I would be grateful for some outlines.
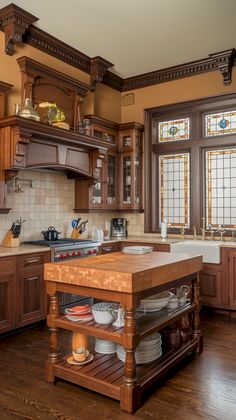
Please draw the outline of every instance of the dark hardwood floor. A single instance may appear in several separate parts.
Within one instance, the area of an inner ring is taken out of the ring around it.
[[[148,396],[141,408],[133,415],[126,415],[120,411],[118,402],[72,384],[59,380],[56,385],[47,384],[44,378],[44,364],[48,351],[48,331],[46,326],[36,327],[0,340],[0,420],[17,419],[37,419],[48,420],[52,419],[65,420],[93,420],[107,419],[124,420],[132,418],[142,420],[148,419],[173,420],[217,419],[224,420],[231,420],[236,419],[236,319],[231,320],[225,315],[208,314],[204,313],[202,317],[202,327],[204,335],[204,350],[201,356],[191,356],[180,365],[162,382],[161,386],[156,386]],[[67,332],[62,332],[61,337],[64,347],[71,339]]]

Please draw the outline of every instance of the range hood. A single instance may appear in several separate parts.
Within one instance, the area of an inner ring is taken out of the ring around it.
[[[28,119],[16,116],[12,116],[1,120],[0,123],[0,212],[6,213],[10,210],[5,207],[6,181],[16,176],[19,170],[26,169],[45,169],[49,168],[66,173],[70,177],[76,178],[81,177],[89,179],[93,182],[97,180],[102,165],[102,161],[107,151],[108,143],[104,141],[91,136],[82,135],[76,132],[55,127]]]

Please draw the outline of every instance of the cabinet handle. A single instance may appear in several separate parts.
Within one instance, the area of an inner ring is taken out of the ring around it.
[[[29,281],[37,280],[39,278],[36,276],[32,277],[29,277],[28,280]]]
[[[31,260],[27,260],[27,264],[31,264],[34,263],[39,262],[39,259],[33,259]]]
[[[105,247],[107,248],[102,248],[103,251],[107,252],[112,251],[112,248],[110,247]]]

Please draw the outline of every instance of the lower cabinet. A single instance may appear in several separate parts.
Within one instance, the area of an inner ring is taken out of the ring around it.
[[[236,310],[236,248],[232,248],[228,250],[228,261],[229,267],[228,271],[229,289],[229,305],[230,309],[235,310]]]
[[[15,316],[14,311],[17,300],[16,297],[16,257],[7,257],[0,259],[0,333],[8,331],[15,327]]]
[[[99,254],[104,254],[116,252],[120,252],[122,248],[121,246],[121,242],[116,242],[114,243],[110,243],[104,244],[99,247]]]
[[[223,275],[222,271],[213,264],[204,264],[204,268],[200,274],[200,292],[202,304],[209,306],[220,307],[224,304],[223,300],[222,291],[222,283]]]
[[[2,333],[45,319],[47,314],[47,304],[43,274],[43,263],[50,261],[49,253],[45,252],[43,253],[31,254],[9,257],[0,258],[0,333]]]

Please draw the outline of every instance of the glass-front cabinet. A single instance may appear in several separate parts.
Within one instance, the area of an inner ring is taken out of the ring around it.
[[[91,119],[92,137],[99,137],[107,142],[106,146],[108,150],[103,160],[99,176],[95,183],[85,179],[77,179],[75,182],[75,211],[115,210],[142,211],[142,141],[143,125],[136,123],[127,123],[119,124],[107,121],[97,117],[85,116]]]
[[[119,209],[130,210],[141,210],[142,206],[142,185],[141,181],[142,171],[142,133],[143,127],[135,122],[131,124],[122,124],[122,128],[120,131],[119,145],[120,155],[120,196]]]

